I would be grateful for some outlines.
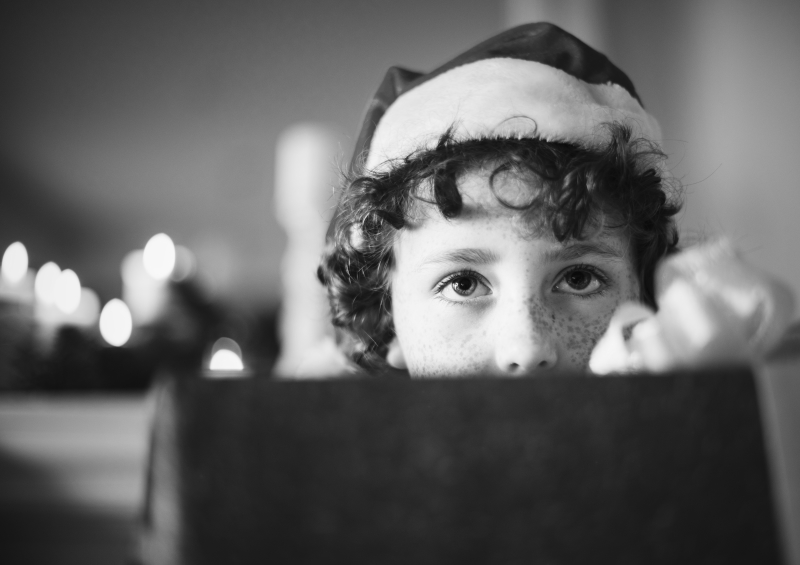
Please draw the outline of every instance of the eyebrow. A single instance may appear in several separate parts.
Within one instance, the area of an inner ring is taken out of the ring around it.
[[[488,250],[473,248],[465,248],[448,251],[430,258],[425,261],[422,265],[448,263],[468,263],[482,265],[490,264],[496,262],[497,258],[496,254]]]
[[[616,259],[624,259],[623,253],[617,249],[607,244],[600,242],[577,242],[560,248],[548,251],[545,255],[545,259],[550,262],[569,261],[588,255],[594,255]]]

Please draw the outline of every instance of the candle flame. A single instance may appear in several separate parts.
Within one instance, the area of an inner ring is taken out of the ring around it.
[[[175,267],[176,255],[175,245],[170,237],[162,232],[150,238],[144,249],[142,258],[146,272],[155,279],[160,280],[165,280],[171,275]]]
[[[47,262],[39,270],[35,278],[34,286],[35,296],[42,304],[49,305],[54,303],[57,295],[58,281],[61,274],[61,270],[57,264],[53,262]]]
[[[119,347],[124,345],[130,338],[132,331],[132,319],[130,311],[126,304],[120,299],[114,298],[107,303],[101,311],[99,323],[100,333],[106,342],[113,346]]]
[[[210,363],[210,369],[213,371],[241,371],[244,369],[243,362],[235,352],[227,349],[219,349],[212,357]]]
[[[10,284],[18,284],[25,276],[28,269],[28,254],[24,245],[20,242],[14,242],[8,247],[3,255],[1,269],[3,279]]]
[[[59,310],[65,314],[71,314],[75,312],[80,304],[81,296],[81,287],[79,279],[76,273],[70,269],[66,269],[60,273],[56,287],[56,296],[55,303]]]
[[[212,356],[209,365],[210,371],[243,371],[244,367],[242,357],[241,349],[235,341],[226,337],[224,337],[217,340],[212,347]]]

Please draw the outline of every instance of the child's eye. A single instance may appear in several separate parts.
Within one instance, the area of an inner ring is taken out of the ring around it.
[[[590,266],[579,265],[571,268],[565,272],[556,284],[554,290],[558,292],[579,295],[590,295],[602,291],[607,284],[606,277]]]
[[[441,281],[437,286],[437,293],[447,300],[454,301],[462,301],[466,299],[475,298],[487,295],[491,293],[490,289],[477,273],[467,272],[461,272],[452,274]]]

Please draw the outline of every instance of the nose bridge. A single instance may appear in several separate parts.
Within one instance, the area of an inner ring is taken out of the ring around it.
[[[508,306],[499,318],[495,346],[495,356],[498,369],[505,374],[520,374],[554,367],[557,362],[557,354],[554,315],[538,296],[529,296]]]

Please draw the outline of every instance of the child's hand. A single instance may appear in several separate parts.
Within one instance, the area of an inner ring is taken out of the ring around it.
[[[656,278],[658,313],[641,304],[627,303],[620,306],[612,318],[607,331],[595,347],[590,362],[590,369],[597,374],[639,371],[661,372],[683,367],[727,363],[744,363],[760,358],[777,344],[792,320],[794,309],[793,295],[786,286],[743,262],[729,242],[724,240],[693,248],[666,259],[658,268]]]

